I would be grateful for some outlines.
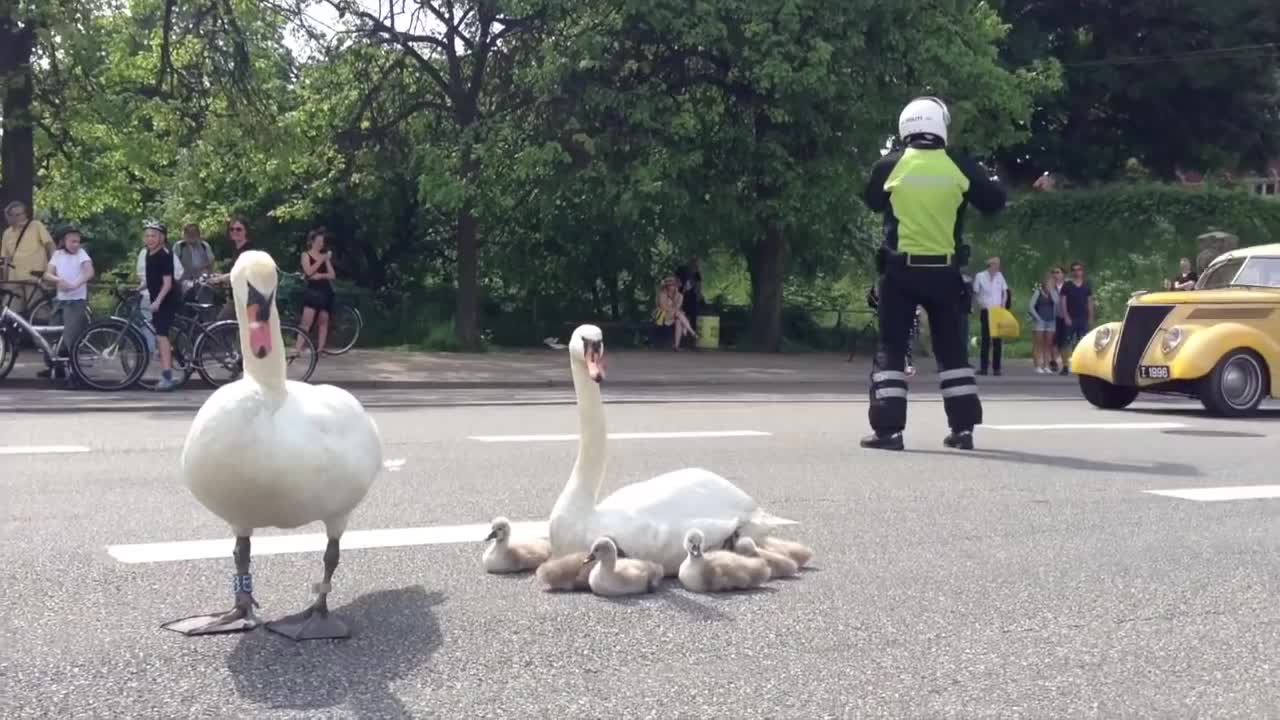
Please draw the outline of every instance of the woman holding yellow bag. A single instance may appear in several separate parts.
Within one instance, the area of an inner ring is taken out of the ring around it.
[[[1011,298],[1009,288],[1000,268],[1000,258],[992,257],[987,260],[987,267],[985,271],[977,273],[974,280],[974,294],[980,307],[981,337],[980,364],[979,375],[987,375],[989,366],[996,376],[1001,375],[1002,348],[1003,344],[999,334],[992,334],[992,309],[1004,310],[1008,305]]]

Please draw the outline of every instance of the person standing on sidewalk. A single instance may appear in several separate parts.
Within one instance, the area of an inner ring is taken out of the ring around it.
[[[1003,341],[991,336],[990,315],[989,310],[996,307],[1003,308],[1008,307],[1010,297],[1008,284],[1000,269],[1000,259],[996,257],[988,258],[986,271],[978,273],[974,281],[974,292],[981,308],[980,317],[981,339],[979,375],[987,375],[989,367],[997,377],[1001,374]]]
[[[170,391],[176,388],[177,383],[172,373],[172,350],[169,337],[169,331],[181,305],[181,291],[177,285],[174,258],[166,242],[167,228],[159,222],[149,220],[144,226],[144,242],[147,252],[144,270],[152,316],[151,321],[155,331],[160,359],[161,377],[154,387],[158,391]]]
[[[675,274],[679,284],[679,289],[682,296],[682,310],[691,328],[696,332],[698,316],[700,312],[702,287],[702,276],[700,270],[700,259],[696,256],[690,256],[688,264],[678,267]]]
[[[971,204],[984,213],[994,213],[1006,206],[1006,193],[976,162],[947,150],[949,111],[939,98],[923,97],[911,101],[899,115],[898,130],[905,149],[884,155],[873,167],[862,197],[872,211],[884,213],[885,231],[876,259],[879,282],[879,349],[872,367],[869,418],[874,433],[860,440],[863,448],[902,450],[907,407],[908,384],[905,370],[906,352],[916,307],[923,306],[928,315],[944,406],[950,431],[943,443],[950,448],[973,449],[972,431],[982,420],[982,409],[962,327],[963,267],[968,263],[969,247],[962,242],[960,229],[966,207]]]
[[[30,283],[35,281],[31,273],[43,273],[55,249],[55,244],[46,227],[38,220],[29,217],[29,209],[23,202],[14,201],[5,206],[5,217],[9,226],[0,238],[0,255],[6,262],[0,264],[0,280],[12,283]],[[10,300],[9,308],[16,313],[25,314],[27,310],[25,303],[29,293],[23,284],[7,288],[17,293]]]
[[[247,251],[255,249],[248,236],[247,225],[241,216],[234,216],[227,224],[227,232],[233,248],[226,266],[228,272],[214,276],[213,281],[219,284],[228,285],[230,281],[230,271],[241,254]],[[233,302],[225,302],[218,316],[218,320],[235,320],[235,310]]]
[[[58,240],[61,248],[55,251],[47,267],[44,279],[57,287],[54,308],[55,323],[63,326],[61,338],[61,352],[68,356],[88,323],[87,309],[88,283],[93,280],[95,273],[91,259],[81,245],[81,232],[73,225],[60,230]],[[74,378],[68,377],[65,382],[68,388],[75,388]],[[49,370],[39,372],[38,377],[49,377]],[[58,378],[63,375],[59,369]]]
[[[1095,313],[1095,303],[1090,284],[1086,281],[1084,264],[1074,261],[1070,267],[1070,277],[1064,284],[1060,292],[1062,300],[1060,308],[1067,335],[1063,348],[1063,364],[1060,375],[1069,375],[1069,358],[1075,347],[1085,336],[1094,323]]]

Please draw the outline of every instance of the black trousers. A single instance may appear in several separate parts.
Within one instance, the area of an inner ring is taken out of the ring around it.
[[[974,371],[967,360],[967,333],[963,327],[965,305],[968,297],[963,279],[958,270],[948,267],[927,268],[891,266],[879,280],[880,301],[878,309],[880,332],[879,350],[872,367],[869,418],[872,429],[881,436],[902,432],[906,423],[908,385],[905,370],[906,352],[917,306],[923,307],[929,318],[933,351],[938,363],[940,388],[949,426],[953,431],[969,431],[982,422],[982,410]]]
[[[1001,367],[1003,340],[991,337],[989,311],[983,308],[980,317],[981,329],[980,370],[985,371],[990,367],[996,371],[1000,371]]]

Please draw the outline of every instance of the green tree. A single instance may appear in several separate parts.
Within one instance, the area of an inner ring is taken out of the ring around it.
[[[431,149],[432,163],[422,177],[423,202],[446,208],[454,218],[456,298],[455,332],[462,347],[475,349],[480,343],[480,254],[482,235],[478,203],[483,194],[485,146],[509,109],[509,83],[504,81],[512,74],[521,35],[539,25],[538,13],[522,13],[510,3],[490,1],[415,0],[398,12],[394,9],[380,15],[351,0],[327,0],[344,18],[350,18],[357,33],[369,44],[394,48],[404,55],[409,68],[422,76],[399,121],[408,121],[422,115],[430,116],[441,131],[435,137],[437,144]]]
[[[1064,66],[1064,92],[1036,109],[1029,139],[1000,153],[1008,171],[1025,180],[1046,170],[1060,172],[1081,182],[1116,179],[1123,174],[1126,161],[1135,157],[1159,177],[1172,180],[1176,166],[1205,171],[1223,168],[1254,170],[1280,147],[1280,130],[1275,129],[1280,103],[1280,13],[1272,0],[1173,0],[1161,3],[1122,2],[1115,0],[1046,3],[1027,0],[1005,0],[999,5],[1013,26],[1003,45],[1003,55],[1013,63],[1052,55]]]
[[[781,337],[784,282],[796,256],[836,258],[854,251],[850,229],[858,225],[858,190],[902,104],[926,90],[953,99],[957,136],[973,149],[988,150],[1021,137],[1017,122],[1029,116],[1031,99],[1057,82],[1053,65],[1009,71],[997,60],[995,44],[1007,29],[983,2],[950,2],[923,6],[857,2],[833,4],[811,0],[720,0],[690,4],[673,0],[649,0],[623,5],[590,2],[575,4],[543,61],[558,78],[558,96],[574,111],[575,145],[594,148],[600,163],[619,151],[626,155],[632,187],[621,195],[644,200],[671,235],[714,235],[714,242],[733,246],[747,256],[752,288],[751,342],[757,349],[777,350]],[[723,227],[711,227],[710,219],[728,220]]]

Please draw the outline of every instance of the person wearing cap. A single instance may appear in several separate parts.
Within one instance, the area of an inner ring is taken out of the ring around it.
[[[61,352],[68,355],[88,324],[87,308],[88,286],[96,274],[90,257],[81,245],[83,235],[76,226],[68,226],[59,230],[57,240],[59,247],[53,254],[45,271],[44,279],[56,286],[54,309],[55,323],[63,326],[61,338]],[[49,377],[49,369],[37,373],[42,377]],[[74,385],[74,381],[68,377],[67,385]],[[56,375],[62,376],[60,368]]]
[[[1004,208],[1007,194],[977,163],[948,149],[949,109],[936,97],[919,97],[908,103],[899,116],[898,133],[903,149],[885,154],[873,167],[862,196],[869,209],[884,214],[883,240],[875,258],[879,280],[879,347],[871,372],[869,419],[873,433],[860,441],[863,448],[902,450],[907,408],[906,352],[916,306],[922,306],[928,315],[944,407],[950,431],[943,442],[949,448],[973,449],[973,428],[983,420],[974,370],[969,364],[967,342],[962,327],[966,294],[961,270],[968,264],[969,247],[961,241],[961,229],[966,207],[972,205],[990,215]]]
[[[144,226],[144,242],[147,252],[145,263],[145,278],[148,295],[150,299],[151,324],[155,331],[162,372],[161,378],[154,387],[158,391],[173,390],[177,384],[172,371],[172,352],[168,335],[174,319],[181,304],[181,291],[176,282],[174,258],[166,242],[167,229],[164,225],[154,221],[148,221]]]

